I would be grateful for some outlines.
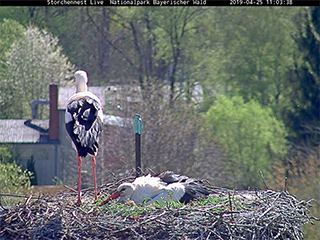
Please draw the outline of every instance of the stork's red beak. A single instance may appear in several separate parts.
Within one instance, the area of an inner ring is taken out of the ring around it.
[[[117,191],[115,192],[104,201],[100,204],[100,206],[104,205],[108,202],[119,197],[120,195],[121,194]]]

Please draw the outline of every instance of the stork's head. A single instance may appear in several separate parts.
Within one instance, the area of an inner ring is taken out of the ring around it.
[[[120,196],[119,201],[120,202],[124,202],[132,196],[134,192],[134,188],[135,189],[133,184],[129,183],[124,183],[120,185],[117,190]]]
[[[82,70],[81,70],[74,72],[74,75],[76,79],[77,92],[83,92],[87,91],[87,87],[88,77],[86,72]]]
[[[119,202],[124,202],[132,196],[134,192],[135,188],[133,184],[131,183],[124,183],[120,185],[119,186],[116,192],[115,192],[106,199],[108,200],[106,200],[100,204],[100,206],[105,204],[110,201],[119,197]]]

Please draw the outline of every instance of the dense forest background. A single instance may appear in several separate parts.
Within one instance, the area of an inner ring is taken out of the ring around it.
[[[145,166],[158,171],[169,169],[199,177],[207,178],[217,185],[238,188],[270,188],[287,191],[305,199],[316,198],[314,210],[319,217],[320,160],[319,156],[320,122],[320,81],[319,60],[320,30],[320,7],[280,8],[170,7],[166,8],[146,7],[1,7],[0,12],[0,118],[30,118],[30,105],[32,100],[48,97],[47,85],[52,81],[63,85],[72,84],[72,73],[77,69],[85,69],[89,74],[90,85],[135,85],[141,87],[143,102],[131,109],[121,108],[116,104],[109,104],[105,110],[107,114],[113,114],[131,118],[136,111],[144,118],[143,153]],[[126,158],[126,148],[119,143],[116,155]],[[317,239],[316,227],[308,229],[307,238]],[[17,98],[26,100],[21,104],[17,102]],[[45,108],[42,117],[46,117]]]

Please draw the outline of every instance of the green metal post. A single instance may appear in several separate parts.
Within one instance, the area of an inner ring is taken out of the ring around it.
[[[134,120],[134,124],[135,142],[136,160],[136,175],[137,177],[141,176],[142,171],[141,164],[141,143],[142,125],[142,120],[140,115],[138,114],[136,114]]]

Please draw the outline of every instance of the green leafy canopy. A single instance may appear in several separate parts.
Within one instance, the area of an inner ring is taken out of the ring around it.
[[[203,129],[208,142],[213,141],[218,143],[225,154],[225,159],[228,164],[230,169],[235,175],[238,180],[240,185],[245,186],[259,186],[259,172],[261,171],[267,174],[271,172],[271,167],[275,161],[286,154],[287,148],[287,143],[286,139],[287,133],[283,123],[277,119],[270,108],[261,106],[260,104],[253,100],[246,102],[240,97],[235,97],[231,98],[224,96],[219,96],[214,104],[209,110],[205,116],[205,122]]]

